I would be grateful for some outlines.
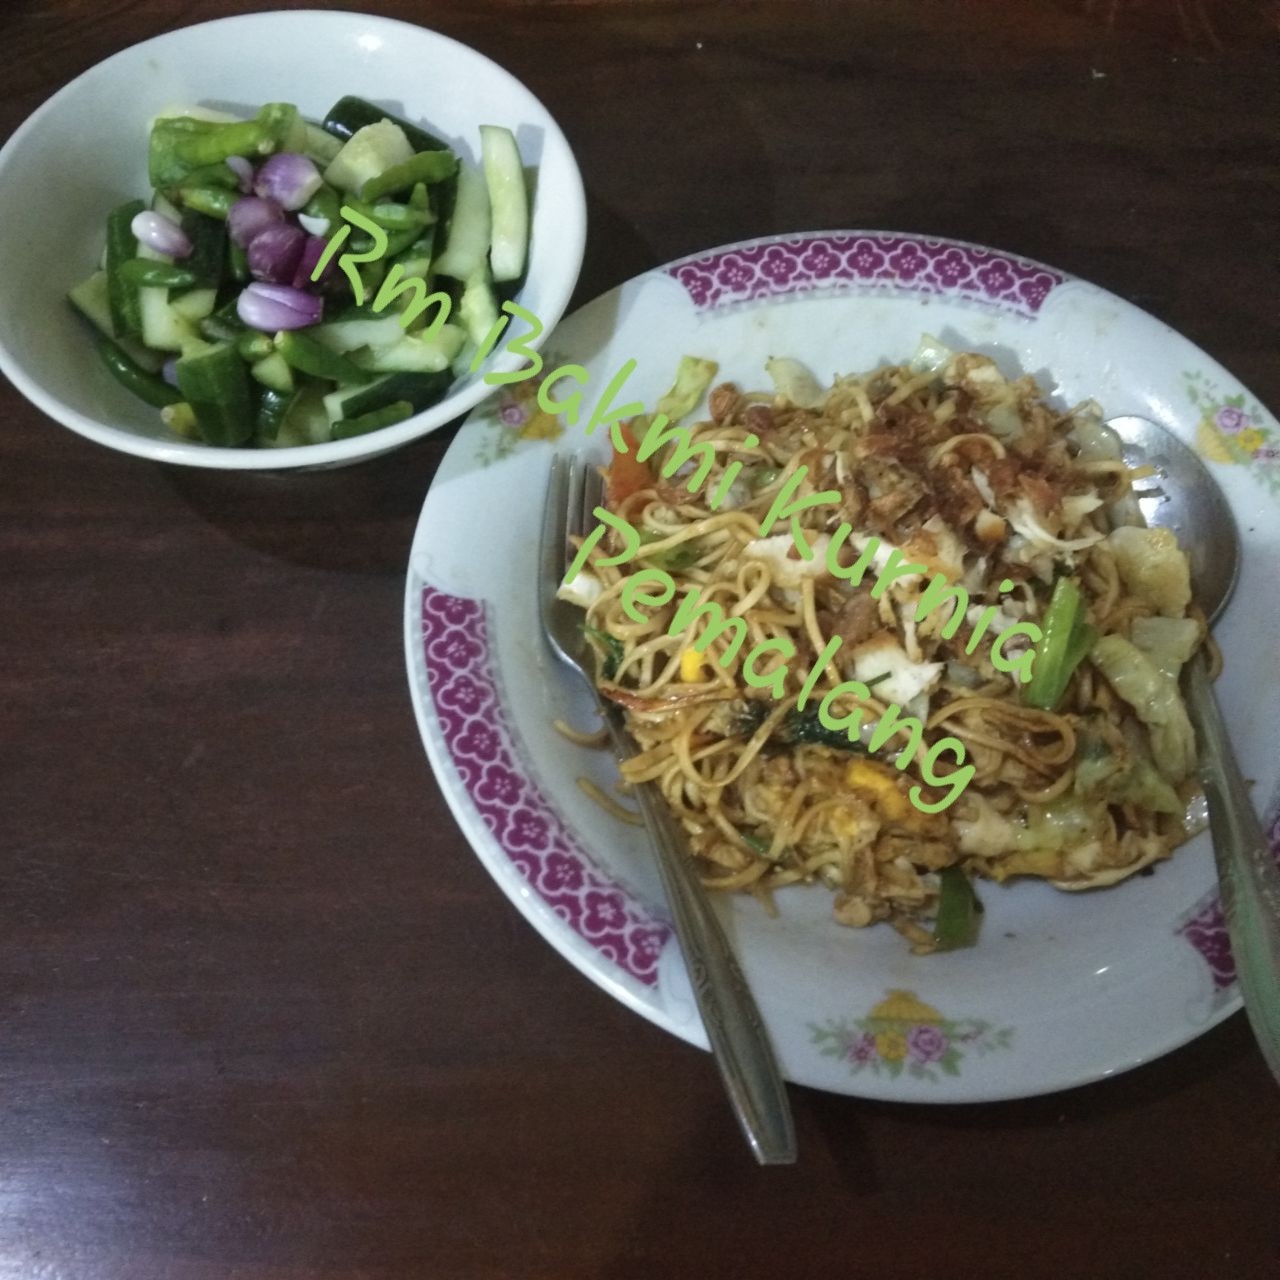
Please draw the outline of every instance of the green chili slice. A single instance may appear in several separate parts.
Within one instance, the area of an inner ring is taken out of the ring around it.
[[[122,263],[119,268],[120,277],[128,284],[140,287],[184,288],[197,284],[198,275],[187,268],[164,262],[139,258],[133,258]]]
[[[1028,705],[1045,710],[1053,710],[1061,699],[1074,670],[1089,651],[1097,637],[1096,629],[1087,622],[1079,589],[1069,577],[1062,577],[1057,581],[1044,617],[1042,639],[1034,646],[1031,679],[1024,690],[1024,700]]]
[[[960,866],[951,866],[941,870],[939,902],[933,937],[938,951],[946,951],[970,947],[976,943],[983,908],[965,871]]]
[[[104,338],[97,343],[99,354],[105,366],[117,381],[127,389],[150,405],[161,408],[174,404],[182,400],[181,393],[161,378],[145,370],[115,344]]]
[[[406,420],[414,414],[413,406],[407,401],[400,400],[361,416],[349,419],[342,419],[334,423],[332,429],[332,440],[341,440],[368,433]]]

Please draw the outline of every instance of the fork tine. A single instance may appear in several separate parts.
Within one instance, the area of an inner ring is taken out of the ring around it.
[[[583,497],[585,490],[587,468],[579,457],[574,457],[570,469],[566,508],[564,513],[566,545],[571,538],[585,536],[591,527],[583,518]]]
[[[582,518],[584,529],[593,529],[598,522],[594,514],[596,507],[602,504],[603,496],[603,483],[598,466],[588,464],[584,469],[585,473],[582,500]]]
[[[542,590],[541,598],[544,602],[553,598],[564,578],[566,563],[565,525],[569,494],[569,471],[562,456],[557,454],[553,459],[549,477],[540,538],[539,559]]]

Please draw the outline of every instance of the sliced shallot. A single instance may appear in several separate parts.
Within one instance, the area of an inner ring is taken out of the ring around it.
[[[247,326],[266,332],[304,328],[319,323],[323,315],[323,299],[302,290],[279,284],[254,283],[244,288],[237,301],[237,315]]]
[[[133,218],[130,227],[132,232],[139,242],[156,251],[178,259],[186,258],[191,254],[193,246],[185,232],[169,218],[153,211],[142,211]]]

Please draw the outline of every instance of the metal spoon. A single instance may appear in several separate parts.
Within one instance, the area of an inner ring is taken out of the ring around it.
[[[1276,1078],[1280,1081],[1280,871],[1266,843],[1210,686],[1203,652],[1197,652],[1185,668],[1187,709],[1200,745],[1200,776],[1205,790],[1224,915],[1246,1009],[1263,1055]],[[1127,466],[1152,466],[1156,475],[1135,487],[1135,495],[1148,525],[1170,528],[1190,560],[1193,596],[1211,624],[1220,616],[1237,582],[1241,553],[1238,531],[1229,504],[1197,453],[1162,427],[1143,418],[1130,416],[1111,419],[1107,424],[1120,439]]]

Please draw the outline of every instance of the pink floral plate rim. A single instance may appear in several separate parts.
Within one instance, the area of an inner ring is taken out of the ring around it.
[[[541,791],[524,759],[504,700],[490,641],[491,612],[484,603],[422,584],[420,600],[420,640],[427,684],[445,749],[460,782],[476,812],[508,861],[542,902],[590,948],[635,983],[651,988],[656,982],[659,957],[671,928],[595,865]]]
[[[1053,290],[1075,278],[1042,263],[1000,250],[949,238],[885,231],[815,231],[800,234],[763,237],[688,256],[659,269],[682,285],[697,309],[713,309],[763,299],[831,289],[885,291],[958,296],[1034,319]]]

